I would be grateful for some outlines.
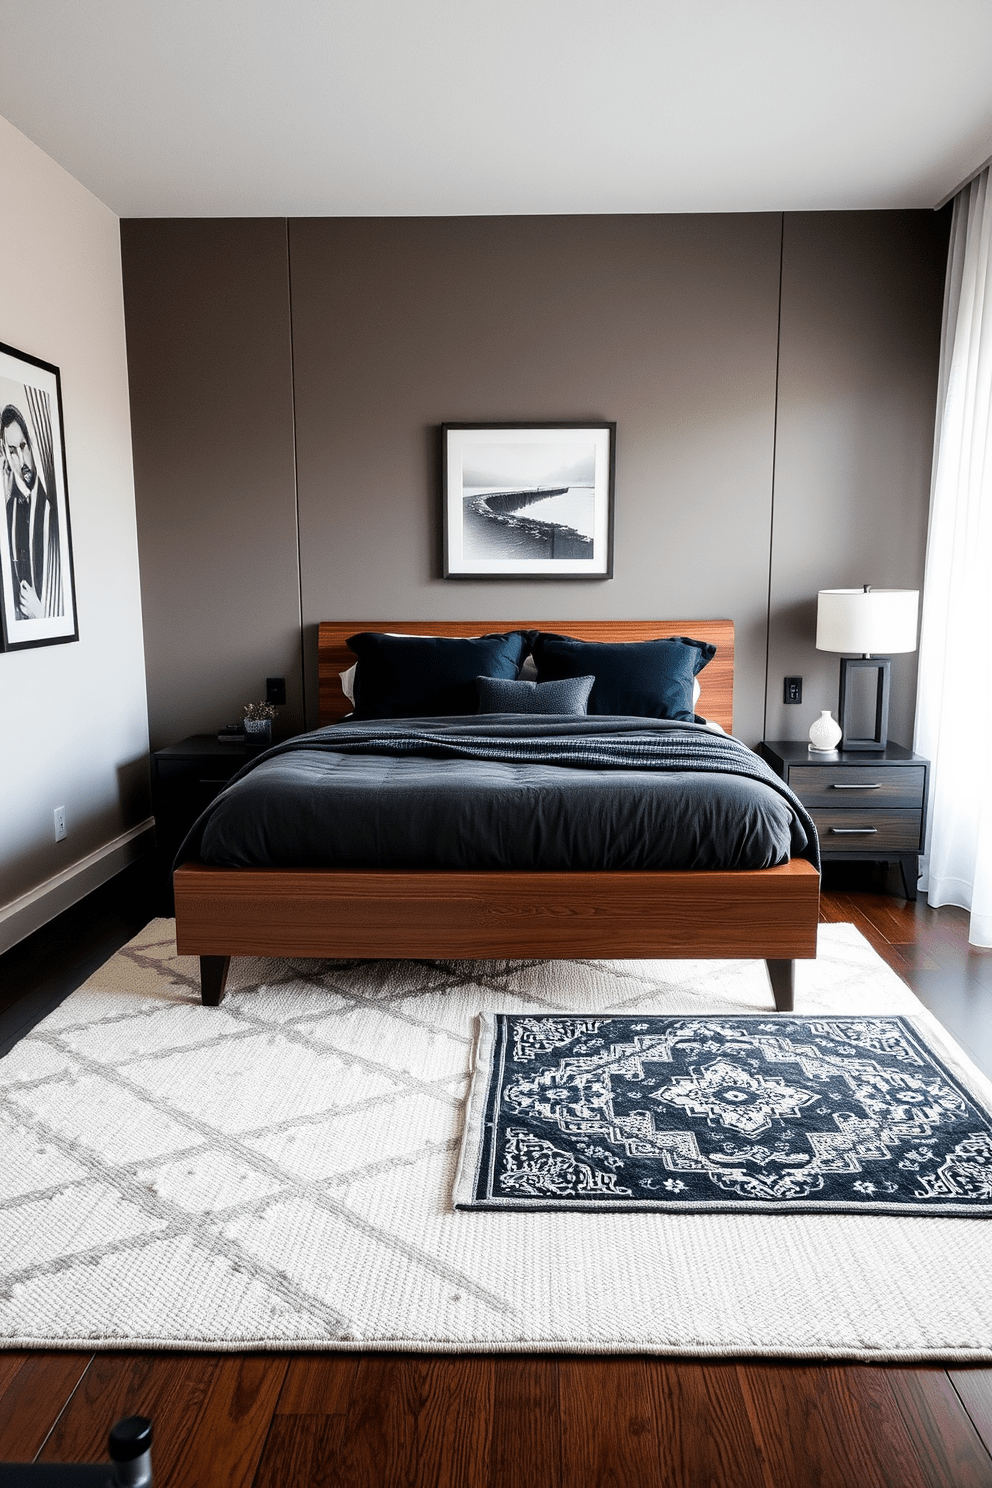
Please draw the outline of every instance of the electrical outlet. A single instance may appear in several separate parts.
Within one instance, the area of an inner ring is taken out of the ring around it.
[[[267,677],[266,682],[266,701],[270,704],[276,706],[284,706],[286,702],[286,688],[285,677]]]
[[[65,806],[54,807],[54,816],[55,842],[63,841],[66,837]]]
[[[784,704],[802,704],[802,684],[803,680],[801,676],[785,676],[784,681]]]

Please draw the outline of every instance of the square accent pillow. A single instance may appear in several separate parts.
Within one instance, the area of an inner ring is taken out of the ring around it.
[[[476,678],[480,675],[516,680],[528,639],[522,631],[469,638],[390,635],[378,632],[361,632],[349,638],[346,644],[359,660],[354,685],[355,719],[367,719],[443,716],[475,713],[478,705]]]
[[[615,643],[586,642],[551,633],[539,632],[531,643],[540,682],[593,674],[596,679],[588,703],[589,714],[631,715],[694,722],[694,677],[716,654],[716,646],[683,636],[641,642]]]
[[[481,676],[477,680],[480,714],[509,713],[529,713],[562,716],[584,716],[587,711],[587,701],[595,680],[593,676],[575,677],[540,683],[532,680],[519,680],[513,681]]]

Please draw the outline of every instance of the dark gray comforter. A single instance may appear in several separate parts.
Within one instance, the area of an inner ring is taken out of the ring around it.
[[[799,801],[761,759],[737,740],[697,725],[630,717],[556,717],[506,714],[339,724],[299,736],[272,749],[242,770],[195,825],[179,856],[226,866],[320,866],[411,869],[529,869],[560,870],[762,868],[802,855],[819,867],[815,827]]]

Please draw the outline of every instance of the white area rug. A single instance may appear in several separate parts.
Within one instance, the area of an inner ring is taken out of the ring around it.
[[[7,1347],[324,1348],[453,1351],[527,1350],[992,1361],[992,1220],[835,1215],[615,1214],[454,1212],[451,1196],[475,1017],[479,1011],[759,1012],[773,1007],[763,964],[743,962],[611,962],[363,963],[242,960],[233,963],[227,999],[219,1010],[199,1006],[194,962],[174,955],[171,922],[157,920],[0,1062],[0,1340]],[[937,1050],[981,1099],[992,1101],[992,1089],[851,925],[822,926],[819,958],[797,967],[797,1012],[903,1013],[920,1018]]]

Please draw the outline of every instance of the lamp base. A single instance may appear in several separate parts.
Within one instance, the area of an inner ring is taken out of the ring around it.
[[[843,657],[840,662],[840,684],[838,716],[843,732],[840,747],[844,751],[880,752],[885,750],[888,740],[888,723],[891,659],[887,657],[869,657],[851,658]],[[869,737],[852,736],[848,731],[854,703],[853,691],[858,672],[871,669],[877,671],[874,733]]]

